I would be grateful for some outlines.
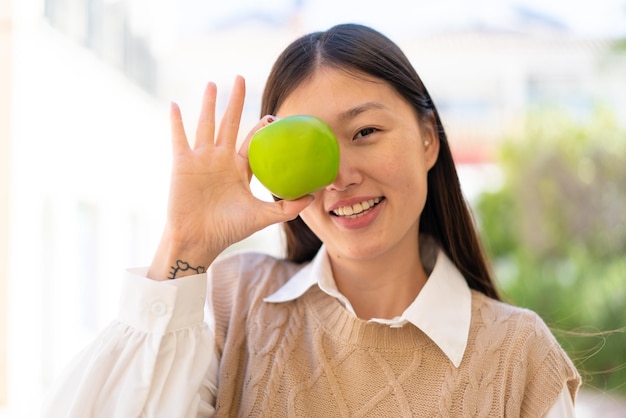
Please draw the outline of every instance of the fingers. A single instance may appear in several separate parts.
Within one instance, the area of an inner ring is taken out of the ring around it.
[[[185,132],[184,128],[181,114],[179,106],[176,103],[172,102],[170,104],[170,125],[171,129],[172,143],[173,151],[174,155],[178,155],[189,150],[189,146],[187,138]]]
[[[242,113],[245,96],[245,82],[242,76],[237,76],[234,85],[227,107],[221,122],[217,138],[215,136],[215,129],[216,123],[215,119],[217,90],[215,83],[209,82],[206,87],[203,95],[200,114],[197,125],[195,138],[194,149],[197,149],[207,145],[222,145],[235,147]]]
[[[228,146],[235,149],[243,107],[245,95],[245,82],[242,76],[237,76],[234,85],[226,110],[222,118],[215,144],[218,145]]]
[[[262,128],[268,125],[278,119],[274,116],[270,115],[266,115],[252,128],[244,140],[241,144],[238,150],[238,155],[247,161],[248,157],[248,153],[250,141],[254,134]],[[246,173],[249,182],[251,179],[253,174],[248,163],[245,164],[247,172]]]
[[[197,149],[205,145],[213,143],[215,132],[215,114],[217,89],[215,83],[209,82],[206,87],[203,95],[200,114],[197,125],[194,149]]]
[[[246,159],[248,158],[248,152],[249,144],[251,139],[257,131],[273,122],[279,118],[272,115],[266,115],[252,128],[240,146],[238,153],[240,156]]]

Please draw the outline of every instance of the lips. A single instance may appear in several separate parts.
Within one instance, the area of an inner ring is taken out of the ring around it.
[[[330,211],[333,215],[342,217],[351,218],[355,218],[363,215],[373,208],[383,200],[383,197],[377,197],[375,198],[369,199],[349,205],[340,206]]]

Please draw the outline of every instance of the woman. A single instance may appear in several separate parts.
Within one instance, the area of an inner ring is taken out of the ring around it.
[[[128,272],[119,318],[76,360],[47,409],[50,416],[102,417],[284,416],[571,416],[580,375],[544,324],[534,313],[500,302],[460,187],[442,123],[426,89],[400,49],[380,33],[361,25],[341,25],[297,39],[280,55],[268,79],[262,105],[263,117],[237,153],[235,145],[245,93],[243,78],[238,77],[219,129],[215,130],[215,85],[206,88],[193,147],[189,147],[178,106],[172,105],[171,117],[174,159],[167,223],[151,267],[145,272]],[[252,133],[276,119],[295,114],[315,115],[328,123],[338,138],[341,155],[339,175],[328,187],[295,201],[262,202],[251,195],[246,150]],[[230,245],[271,224],[286,221],[287,259],[281,260],[260,254],[240,254],[214,260]]]

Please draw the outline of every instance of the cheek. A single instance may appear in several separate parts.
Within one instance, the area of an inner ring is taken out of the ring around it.
[[[322,222],[322,218],[327,216],[327,214],[324,210],[321,197],[319,192],[314,195],[315,197],[315,201],[301,212],[300,216],[302,219],[313,232],[317,234],[316,227]]]
[[[400,196],[403,196],[405,207],[409,212],[417,211],[422,212],[428,191],[427,178],[427,171],[424,166],[422,161],[415,159],[398,171],[399,175],[394,179],[398,182],[396,186]]]
[[[424,163],[423,156],[420,152],[412,147],[403,147],[405,148],[395,150],[384,158],[381,162],[379,173],[390,183],[403,192],[415,192],[416,187],[422,187],[427,173]]]

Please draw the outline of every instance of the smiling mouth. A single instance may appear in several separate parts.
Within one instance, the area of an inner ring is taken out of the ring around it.
[[[368,212],[382,201],[385,197],[376,197],[378,198],[371,199],[348,206],[342,206],[335,209],[330,212],[332,215],[344,217],[350,219],[356,218],[362,216]]]

